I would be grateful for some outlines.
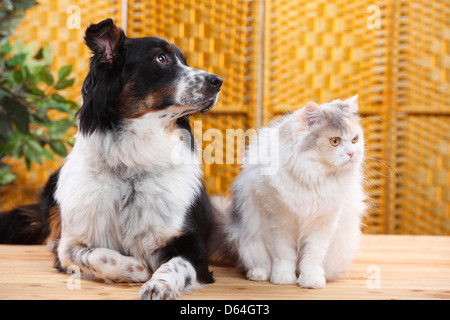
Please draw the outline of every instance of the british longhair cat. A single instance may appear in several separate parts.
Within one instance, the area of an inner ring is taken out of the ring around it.
[[[273,140],[269,137],[275,130],[279,138],[278,171],[263,174],[264,164],[245,161],[241,171],[234,184],[232,192],[233,201],[229,210],[226,232],[229,242],[237,255],[240,265],[244,268],[248,279],[257,281],[268,280],[275,284],[297,284],[306,288],[324,288],[327,281],[334,279],[347,269],[359,244],[361,221],[366,208],[363,180],[364,137],[358,114],[358,98],[356,96],[344,101],[338,100],[320,105],[310,102],[304,107],[274,122],[271,126],[260,131],[254,143],[250,144],[245,157],[258,154],[260,148],[268,148],[262,144]],[[271,153],[276,151],[272,145]]]

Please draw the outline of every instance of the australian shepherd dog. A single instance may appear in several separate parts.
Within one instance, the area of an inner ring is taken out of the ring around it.
[[[219,76],[189,67],[180,49],[166,40],[154,37],[129,38],[109,19],[87,27],[85,41],[92,52],[89,71],[82,87],[82,105],[78,112],[78,131],[73,149],[60,169],[52,175],[42,191],[40,204],[24,206],[0,215],[0,243],[47,243],[55,253],[56,267],[62,271],[76,265],[85,277],[112,282],[145,282],[139,293],[140,299],[175,299],[183,293],[214,281],[208,266],[207,244],[212,228],[212,207],[202,181],[202,171],[189,123],[189,115],[210,110],[216,104],[223,82]]]

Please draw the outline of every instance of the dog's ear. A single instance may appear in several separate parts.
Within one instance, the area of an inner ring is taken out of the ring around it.
[[[123,31],[115,25],[111,19],[107,19],[97,24],[92,24],[87,28],[85,36],[85,41],[88,47],[92,50],[93,54],[90,60],[90,69],[83,84],[82,89],[83,104],[77,113],[79,120],[79,129],[82,134],[90,134],[97,130],[101,131],[116,130],[120,123],[120,117],[116,108],[117,101],[122,91],[124,81],[122,78],[122,62],[124,58],[124,44],[125,36]]]
[[[125,36],[123,30],[116,26],[111,19],[106,19],[97,24],[91,24],[87,29],[84,37],[86,44],[92,51],[94,55],[93,58],[99,63],[104,63],[109,65],[113,65],[119,57],[122,49]]]

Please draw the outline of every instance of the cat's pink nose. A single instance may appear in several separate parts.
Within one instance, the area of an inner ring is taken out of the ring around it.
[[[352,153],[347,153],[350,157],[351,158],[352,158],[355,152],[350,152]]]

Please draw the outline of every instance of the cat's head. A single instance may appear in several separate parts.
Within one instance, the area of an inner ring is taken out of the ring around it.
[[[302,140],[301,147],[302,151],[312,151],[319,161],[332,170],[346,170],[360,165],[363,159],[364,153],[364,140],[362,127],[359,123],[360,119],[358,112],[358,95],[344,101],[339,100],[335,100],[330,103],[319,105],[314,102],[307,103],[305,107],[296,112],[299,117],[298,121],[301,131],[306,132]]]

